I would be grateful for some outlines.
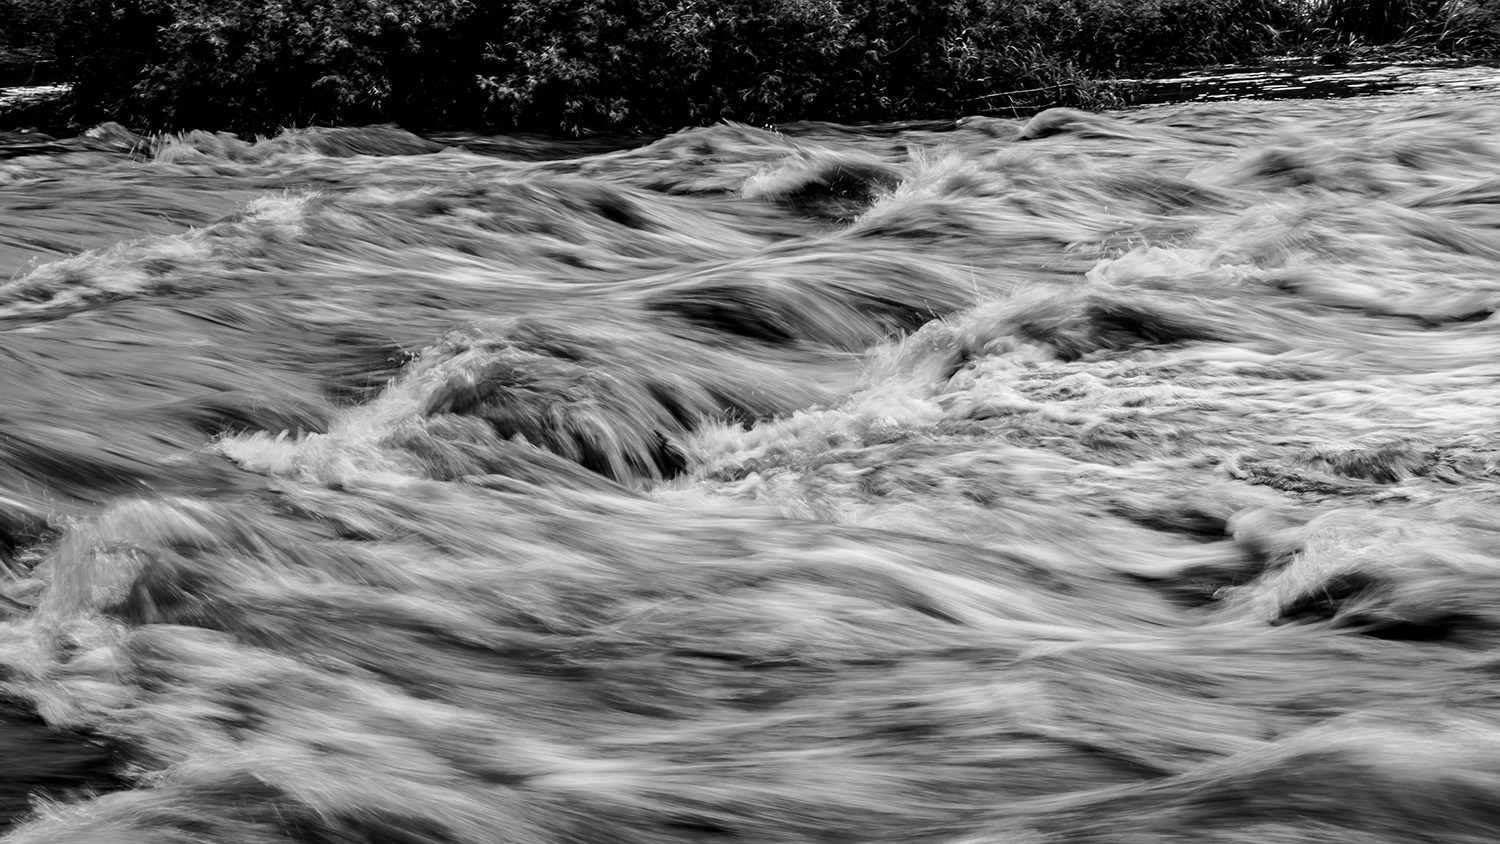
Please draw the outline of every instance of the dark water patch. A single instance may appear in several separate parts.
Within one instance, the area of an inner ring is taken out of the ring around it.
[[[580,138],[568,138],[545,135],[518,133],[502,135],[489,135],[461,132],[428,132],[422,134],[425,139],[445,147],[456,147],[475,154],[519,161],[534,162],[580,158],[636,149],[660,139],[655,135],[597,135]]]
[[[805,215],[837,222],[849,222],[856,218],[882,194],[892,191],[901,182],[898,170],[877,160],[827,158],[810,160],[800,169],[786,168],[780,172],[757,180],[747,192],[758,198],[784,206]]]
[[[828,253],[786,251],[754,261],[718,267],[684,277],[649,294],[644,304],[653,311],[681,317],[700,327],[774,345],[812,345],[857,351],[894,335],[909,331],[974,301],[975,288],[965,289],[962,274],[941,266],[919,266],[906,261],[900,252],[840,249],[835,259]]]
[[[955,122],[946,120],[914,120],[853,125],[808,120],[777,124],[775,130],[792,137],[819,140],[858,137],[867,139],[874,137],[889,137],[893,138],[908,137],[918,133],[945,132],[955,129]]]
[[[7,52],[0,56],[0,89],[11,88],[19,88],[50,85],[63,81],[61,72],[54,60],[34,58]]]
[[[125,760],[118,747],[85,731],[50,728],[31,705],[8,694],[0,694],[0,749],[11,766],[0,787],[0,833],[6,833],[33,814],[34,801],[86,799],[124,787],[126,783],[122,770]]]

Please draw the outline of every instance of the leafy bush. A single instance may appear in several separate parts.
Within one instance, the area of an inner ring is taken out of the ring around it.
[[[317,122],[374,120],[401,111],[431,112],[437,104],[420,94],[434,77],[442,81],[455,64],[446,48],[459,37],[460,25],[476,15],[471,0],[30,0],[51,23],[50,50],[73,71],[81,119],[111,118],[160,127],[208,126],[255,130]]]
[[[808,117],[847,120],[879,120],[963,113],[999,90],[1036,94],[1007,103],[1054,102],[1085,98],[1082,69],[1107,70],[1180,60],[1234,59],[1266,46],[1294,17],[1281,0],[726,0],[516,0],[504,40],[492,45],[482,85],[515,124],[585,128],[696,123],[723,118],[759,124]]]
[[[1071,39],[1064,39],[1058,47],[1079,57],[1081,62],[1091,70],[1121,70],[1169,64],[1223,63],[1246,60],[1275,48],[1280,35],[1297,27],[1298,17],[1293,9],[1277,0],[1138,0],[1091,0],[1077,4],[1066,22],[1053,25],[1056,32],[1073,34]]]
[[[491,68],[481,83],[514,124],[559,126],[576,131],[589,127],[675,126],[724,119],[760,124],[810,117],[847,120],[869,120],[932,115],[955,110],[998,88],[1051,84],[1072,65],[1017,46],[1035,35],[994,24],[1003,6],[982,0],[728,0],[597,0],[583,4],[558,0],[518,0],[503,43],[494,44],[487,56]]]
[[[46,40],[45,28],[46,22],[39,18],[35,0],[0,0],[0,50],[15,51],[30,51]]]
[[[262,132],[282,126],[386,121],[571,131],[667,128],[726,119],[758,124],[808,118],[854,121],[957,115],[988,105],[1102,104],[1090,77],[1156,66],[1236,61],[1265,53],[1317,25],[1349,29],[1354,39],[1406,32],[1415,20],[1442,27],[1446,44],[1500,44],[1499,0],[1256,0],[0,0],[0,20],[57,56],[74,78],[77,116],[82,123],[110,118],[152,129],[221,128]]]
[[[378,112],[393,92],[389,56],[420,53],[419,32],[440,31],[462,12],[459,0],[449,3],[419,3],[389,0],[373,3],[307,3],[296,0],[149,0],[143,8],[165,22],[158,31],[158,54],[147,64],[136,89],[145,107],[172,122],[183,108],[219,123],[248,117],[252,120],[288,116],[296,122],[315,121],[320,110],[344,113]]]
[[[835,0],[683,0],[677,3],[660,0],[516,0],[502,40],[486,51],[491,71],[480,82],[513,123],[564,127],[576,131],[587,127],[693,123],[730,117],[749,122],[765,122],[808,113],[826,90],[847,42],[852,22]]]

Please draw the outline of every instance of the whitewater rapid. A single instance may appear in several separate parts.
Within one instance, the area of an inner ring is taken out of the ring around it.
[[[494,139],[447,146],[387,128],[303,131],[252,144],[217,134],[145,139],[111,127],[71,146],[0,156],[0,740],[7,754],[0,818],[6,844],[805,842],[1357,844],[1494,841],[1500,826],[1500,440],[1500,101],[1452,94],[1327,102],[1215,104],[883,127],[725,125],[683,131],[634,148],[569,152]]]

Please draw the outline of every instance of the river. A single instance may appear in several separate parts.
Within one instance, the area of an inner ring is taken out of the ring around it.
[[[539,139],[419,138],[391,128],[304,131],[251,145],[226,135],[144,139],[120,130],[0,159],[0,745],[9,752],[0,805],[5,844],[779,842],[1394,844],[1492,841],[1500,770],[1500,482],[1500,136],[1500,100],[1473,81],[1440,89],[1333,100],[1176,103],[1105,115],[1065,111],[886,127],[700,127],[643,144],[560,150]]]

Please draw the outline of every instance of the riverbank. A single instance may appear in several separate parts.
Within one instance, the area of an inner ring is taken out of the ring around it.
[[[1424,58],[1357,60],[1328,63],[1315,56],[1275,58],[1256,65],[1198,68],[1160,77],[1116,80],[1122,98],[1132,107],[1167,103],[1248,100],[1330,99],[1398,93],[1454,91],[1480,93],[1500,90],[1500,68],[1463,60]]]
[[[38,51],[26,51],[0,47],[0,88],[22,87],[55,84],[61,81],[61,70],[55,61]]]
[[[1409,53],[1403,58],[1367,58],[1329,63],[1326,56],[1285,56],[1250,65],[1199,68],[1156,77],[1120,78],[1109,81],[1110,101],[1115,110],[1170,103],[1248,100],[1328,99],[1413,92],[1459,92],[1480,93],[1500,91],[1500,68],[1463,60],[1441,59]],[[67,86],[0,87],[0,131],[41,133],[52,138],[68,138],[82,133],[79,127],[69,126],[61,106],[66,96]],[[499,154],[530,155],[526,150],[549,146],[545,135],[512,134],[513,140],[479,131],[436,130],[424,132],[418,133],[445,143],[462,137],[477,150],[484,146]],[[971,114],[1027,115],[1038,110],[1002,93],[974,102]],[[590,140],[581,139],[570,145],[587,152],[607,148],[619,149],[643,143],[656,136],[600,136]]]

